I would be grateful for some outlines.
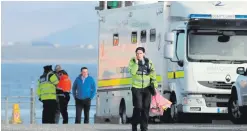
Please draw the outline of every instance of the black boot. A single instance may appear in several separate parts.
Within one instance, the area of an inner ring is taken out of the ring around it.
[[[137,125],[132,124],[132,131],[137,131]]]
[[[146,127],[141,126],[141,131],[148,131],[148,128]]]

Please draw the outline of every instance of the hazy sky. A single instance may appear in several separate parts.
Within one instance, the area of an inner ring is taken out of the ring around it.
[[[95,21],[97,17],[96,10],[95,12],[94,7],[98,4],[96,1],[82,2],[84,1],[78,2],[21,2],[15,1],[11,2],[5,1],[1,4],[2,19],[1,17],[2,23],[2,31],[1,29],[2,37],[2,42],[25,41],[29,41],[35,39],[41,38],[48,35],[58,31],[67,29],[71,27],[86,22]]]

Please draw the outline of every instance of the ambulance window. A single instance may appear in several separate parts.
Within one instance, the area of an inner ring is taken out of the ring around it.
[[[99,4],[99,8],[102,10],[104,10],[104,7],[105,1],[100,1]]]
[[[121,7],[121,2],[119,1],[107,1],[107,7],[108,9],[112,9]]]
[[[113,46],[118,46],[119,44],[119,38],[118,34],[113,34]]]
[[[131,40],[132,44],[136,44],[137,42],[137,32],[135,31],[136,32],[132,32],[131,36]]]
[[[142,30],[141,33],[141,43],[145,43],[146,41],[146,30]]]
[[[151,29],[150,32],[150,42],[155,42],[156,38],[156,29]]]
[[[128,6],[132,6],[132,1],[125,1],[125,6],[127,7]]]

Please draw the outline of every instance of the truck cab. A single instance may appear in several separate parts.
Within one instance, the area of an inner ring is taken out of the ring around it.
[[[237,14],[224,15],[202,14],[189,14],[187,20],[166,34],[165,56],[169,61],[173,73],[173,78],[169,82],[169,86],[171,93],[170,99],[174,104],[171,109],[171,117],[174,121],[178,121],[183,118],[188,118],[182,116],[185,114],[199,113],[206,114],[228,114],[228,105],[232,86],[239,77],[236,73],[237,67],[247,66],[247,54],[245,50],[247,47],[247,15]]]
[[[247,68],[243,67],[238,67],[236,71],[236,72],[238,75],[238,76],[235,83],[233,85],[231,91],[231,95],[229,101],[228,111],[230,119],[233,123],[238,124],[245,124],[247,123],[246,120],[247,119],[246,116],[247,110],[246,112],[247,106]]]

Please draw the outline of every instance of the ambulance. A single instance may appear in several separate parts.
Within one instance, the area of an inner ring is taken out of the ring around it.
[[[236,2],[232,1],[217,2],[207,1],[194,2],[184,1],[171,1],[167,2],[161,1],[140,2],[122,1],[101,1],[98,7],[96,8],[99,20],[99,26],[98,43],[99,47],[98,58],[98,87],[97,92],[95,122],[98,123],[111,122],[124,124],[129,122],[132,116],[133,109],[131,87],[131,76],[128,71],[128,65],[131,58],[135,56],[135,49],[141,46],[146,49],[146,57],[150,59],[154,64],[157,76],[157,80],[159,84],[157,89],[162,95],[173,103],[171,107],[160,116],[150,113],[150,118],[155,118],[162,122],[168,123],[186,122],[193,120],[200,122],[212,122],[212,115],[228,115],[228,103],[231,92],[231,88],[238,76],[235,70],[239,67],[247,67],[247,12],[246,8],[247,2],[241,1]]]

